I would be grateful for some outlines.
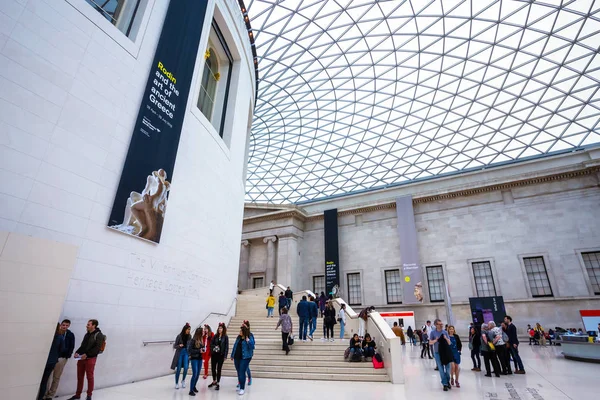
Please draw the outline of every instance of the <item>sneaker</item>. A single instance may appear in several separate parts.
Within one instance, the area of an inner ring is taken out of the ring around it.
[[[305,339],[303,340],[301,341],[305,343],[308,341]]]
[[[217,383],[215,387],[215,390],[218,390],[216,391],[220,390],[220,387],[218,383]]]
[[[191,396],[196,396],[196,394],[192,391],[191,390],[188,394]]]
[[[448,388],[445,384],[443,387],[443,391],[448,391]]]
[[[182,381],[181,387],[184,388],[186,387],[185,382],[186,381]]]
[[[252,384],[252,380],[250,377],[248,380],[248,385],[251,386]]]
[[[212,382],[212,383],[208,385],[209,388],[213,387],[218,384],[216,382]]]
[[[244,394],[244,390],[242,388],[239,392],[239,395],[243,395]]]
[[[176,382],[175,389],[179,389],[179,384],[177,383]]]
[[[309,339],[312,343],[313,339],[313,336],[308,336]]]
[[[200,391],[198,389],[194,387],[193,390],[194,393],[198,393]]]
[[[335,339],[331,338],[330,340],[331,342],[335,342]]]
[[[324,337],[321,339],[324,343],[326,340],[326,338]]]

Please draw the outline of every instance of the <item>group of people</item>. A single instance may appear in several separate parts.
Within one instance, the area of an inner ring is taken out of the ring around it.
[[[273,317],[274,313],[274,309],[276,302],[278,305],[279,315],[281,315],[284,307],[289,310],[292,304],[293,297],[293,293],[290,287],[288,286],[285,292],[280,292],[278,300],[276,300],[273,294],[274,286],[274,282],[271,280],[270,289],[267,295],[266,304],[267,314],[267,318]]]
[[[512,318],[507,315],[499,327],[492,321],[482,324],[480,330],[472,324],[469,327],[469,340],[468,344],[471,354],[473,365],[472,371],[481,372],[481,355],[484,357],[485,375],[487,377],[513,374],[511,366],[511,358],[514,363],[514,374],[522,374],[526,373],[518,351],[519,343],[516,326],[512,323]],[[442,386],[444,391],[448,391],[454,386],[460,388],[459,380],[461,359],[462,345],[460,338],[457,334],[454,326],[444,326],[441,320],[436,319],[432,328],[430,320],[422,328],[422,345],[421,358],[427,357],[436,359],[436,368],[439,372]]]
[[[349,361],[370,361],[375,355],[377,351],[377,346],[375,341],[374,341],[369,333],[366,333],[364,337],[359,337],[358,333],[355,333],[350,340],[348,349],[345,357]]]
[[[175,370],[175,390],[180,388],[179,379],[183,368],[183,374],[180,387],[186,388],[185,380],[190,363],[192,368],[192,375],[189,386],[189,396],[195,396],[198,391],[197,387],[203,363],[204,365],[204,379],[208,378],[208,364],[210,360],[212,376],[212,382],[207,386],[220,391],[220,383],[223,365],[229,354],[229,340],[225,323],[219,323],[216,333],[213,333],[209,324],[196,328],[192,336],[191,327],[187,322],[183,327],[180,334],[176,338],[174,344],[175,353],[170,368]],[[234,363],[238,376],[238,383],[237,388],[240,394],[244,394],[246,380],[248,376],[248,384],[251,385],[252,381],[249,365],[252,358],[255,346],[254,336],[250,331],[250,321],[244,321],[233,345],[230,357]]]
[[[99,323],[94,319],[89,320],[86,325],[86,332],[79,348],[75,351],[75,335],[70,331],[71,321],[65,318],[61,323],[57,323],[53,339],[40,385],[37,400],[51,400],[56,394],[61,377],[69,359],[72,357],[77,360],[77,384],[76,393],[69,400],[80,399],[83,391],[84,380],[87,376],[87,393],[86,400],[91,400],[94,387],[94,374],[97,358],[104,350],[106,342],[106,337],[98,327]]]
[[[340,325],[340,339],[344,338],[346,319],[346,307],[343,303],[338,313],[333,306],[333,299],[325,296],[324,292],[321,292],[321,296],[317,299],[312,296],[303,296],[301,300],[297,305],[296,311],[299,318],[299,340],[305,342],[314,340],[314,333],[317,328],[317,320],[320,316],[323,320],[323,334],[322,341],[328,341],[335,342],[334,326],[339,323]]]

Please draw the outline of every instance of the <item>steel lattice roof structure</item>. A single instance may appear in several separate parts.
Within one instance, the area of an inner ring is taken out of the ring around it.
[[[394,185],[575,150],[600,142],[600,0],[501,1],[469,0],[251,0],[248,7],[257,47],[260,80],[251,137],[246,200],[252,202],[295,203]]]

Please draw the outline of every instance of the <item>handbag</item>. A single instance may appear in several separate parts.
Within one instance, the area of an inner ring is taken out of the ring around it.
[[[294,338],[291,334],[289,337],[288,335],[288,345],[293,345],[294,343]]]
[[[374,369],[380,369],[384,368],[384,363],[382,358],[377,352],[374,357],[373,356],[372,361]],[[380,357],[377,357],[378,356]]]
[[[494,344],[490,341],[488,341],[488,345],[491,351],[495,351],[495,349],[496,349]]]

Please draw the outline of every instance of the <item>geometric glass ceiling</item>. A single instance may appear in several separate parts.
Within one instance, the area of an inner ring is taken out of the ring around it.
[[[251,137],[246,200],[253,202],[294,203],[472,170],[588,146],[600,142],[600,0],[499,1],[479,0],[388,0],[251,0],[248,9],[257,48],[260,80]]]

